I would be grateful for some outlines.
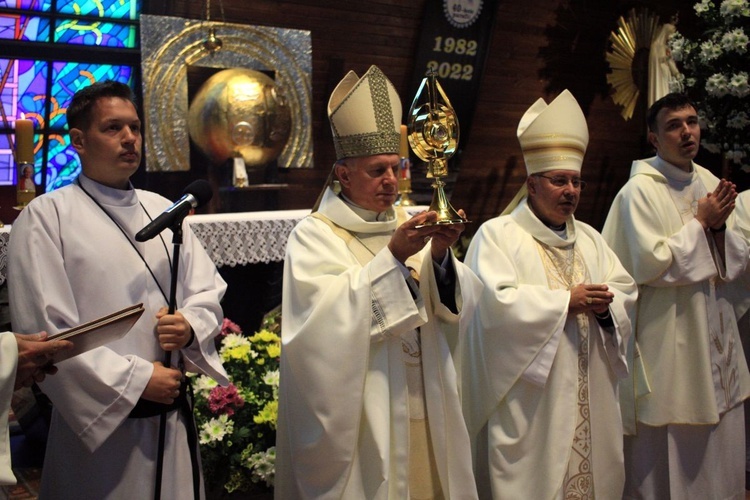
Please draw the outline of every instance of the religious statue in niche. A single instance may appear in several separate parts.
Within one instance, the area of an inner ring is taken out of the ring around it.
[[[282,89],[267,73],[245,68],[232,68],[217,72],[203,83],[190,102],[188,112],[188,129],[191,140],[210,161],[213,168],[219,168],[230,163],[232,184],[236,188],[244,188],[249,186],[248,169],[275,168],[275,162],[288,140],[292,126],[292,114]]]
[[[649,74],[648,97],[648,106],[650,107],[654,102],[667,94],[677,86],[680,73],[672,56],[668,44],[670,36],[676,32],[676,19],[661,26],[654,37],[650,49],[648,74]]]

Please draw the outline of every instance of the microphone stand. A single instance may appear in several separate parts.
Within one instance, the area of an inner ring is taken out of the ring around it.
[[[173,234],[173,254],[171,274],[170,295],[169,299],[168,314],[174,314],[176,310],[176,292],[178,277],[180,249],[183,239],[182,223],[185,216],[177,218],[171,227]],[[154,499],[160,500],[161,496],[161,490],[165,445],[167,413],[165,412],[160,415],[158,443],[158,450],[156,470],[156,477]],[[166,368],[171,368],[171,351],[164,351],[163,364]],[[194,496],[198,497],[195,487],[195,477],[194,479]],[[192,425],[189,421],[187,425]]]

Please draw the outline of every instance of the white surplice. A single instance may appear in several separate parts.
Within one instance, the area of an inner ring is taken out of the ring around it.
[[[682,498],[683,488],[692,489],[695,499],[707,491],[719,498],[744,495],[743,463],[732,459],[743,452],[711,448],[729,443],[744,448],[743,427],[716,426],[729,410],[741,410],[740,403],[750,395],[750,377],[740,341],[735,316],[727,296],[727,283],[741,275],[747,264],[748,245],[733,229],[725,231],[725,252],[722,259],[712,240],[694,216],[698,200],[716,188],[720,180],[694,162],[689,173],[657,157],[633,162],[629,181],[615,197],[602,234],[639,285],[640,297],[634,326],[643,370],[633,370],[636,379],[626,381],[633,390],[623,390],[622,395],[635,396],[622,401],[624,414],[630,417],[626,427],[629,442],[646,440],[632,445],[633,457],[626,456],[626,461],[632,461],[634,474],[643,458],[637,455],[640,449],[647,456],[665,455],[670,470],[648,480],[668,490],[671,476],[673,498]],[[658,440],[639,436],[637,423],[654,427],[667,426],[668,438]],[[628,477],[629,490],[637,487],[645,478]],[[703,439],[687,438],[699,432]],[[714,470],[715,474],[706,474],[702,469]],[[732,422],[741,423],[742,418],[732,418]],[[713,458],[724,456],[724,463]],[[669,451],[654,451],[667,446]],[[736,437],[727,439],[721,433]]]
[[[524,198],[511,214],[493,219],[482,225],[470,244],[465,261],[486,286],[458,356],[464,411],[474,448],[477,481],[481,498],[510,499],[526,498],[544,500],[560,498],[574,447],[585,432],[591,447],[587,463],[591,468],[595,498],[620,498],[624,481],[622,453],[622,426],[617,392],[618,380],[626,375],[626,345],[631,332],[630,313],[637,295],[635,284],[601,237],[593,228],[570,217],[566,224],[567,238],[563,238],[544,225],[533,213]],[[543,256],[550,249],[564,250],[573,244],[577,255],[576,274],[589,283],[606,284],[615,296],[609,308],[615,328],[602,329],[592,315],[570,315],[568,311],[570,294],[567,288],[551,287],[547,275],[558,273]],[[588,359],[581,359],[580,338],[588,333]],[[585,426],[581,426],[579,395],[587,404]],[[587,377],[587,394],[581,394],[580,375]],[[588,362],[588,370],[581,374],[578,369]]]
[[[10,439],[8,422],[10,407],[14,389],[18,356],[18,349],[15,337],[11,332],[2,332],[0,336],[0,484],[16,484],[16,479],[12,471]]]
[[[456,377],[451,351],[475,305],[480,285],[475,276],[451,255],[456,277],[455,297],[460,311],[454,315],[440,300],[429,246],[406,263],[420,273],[419,290],[410,288],[399,264],[386,246],[397,225],[396,219],[370,223],[328,189],[318,212],[353,236],[349,242],[369,249],[373,254],[367,264],[361,264],[344,239],[331,226],[314,215],[301,220],[288,239],[284,273],[281,378],[277,442],[275,492],[278,499],[324,498],[409,499],[409,455],[410,399],[404,338],[421,339],[422,375],[430,440],[443,496],[449,499],[477,498],[470,460],[470,446],[460,407]]]
[[[78,177],[82,187],[102,205],[101,209],[76,183],[36,198],[20,214],[14,225],[9,245],[8,277],[12,325],[17,332],[30,333],[44,330],[52,334],[142,301],[146,311],[130,332],[121,339],[60,363],[58,373],[42,382],[41,388],[55,404],[42,478],[42,498],[148,498],[153,497],[159,416],[139,419],[127,417],[144,390],[153,372],[152,362],[164,359],[155,334],[156,312],[168,304],[172,250],[172,234],[170,230],[145,243],[134,243],[134,235],[152,219],[172,204],[155,193],[139,190],[119,190],[106,187],[83,176]],[[226,385],[226,374],[216,352],[213,339],[223,321],[220,300],[227,288],[212,262],[186,223],[184,227],[176,292],[176,305],[195,331],[193,344],[171,355],[174,366],[182,355],[187,371],[204,373]],[[192,478],[184,419],[175,411],[168,414],[162,492],[163,498],[192,498]],[[128,239],[136,246],[161,286],[163,293]],[[122,227],[125,235],[105,213],[102,208]]]

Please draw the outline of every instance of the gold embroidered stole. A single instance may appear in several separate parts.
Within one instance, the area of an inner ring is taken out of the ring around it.
[[[588,375],[589,353],[589,320],[587,314],[582,313],[575,315],[578,331],[577,396],[577,422],[562,491],[564,499],[594,499],[594,486],[592,468],[591,424],[590,417]],[[578,284],[590,281],[582,256],[577,252],[574,244],[560,248],[549,246],[536,240],[545,270],[550,289],[569,289]]]
[[[408,462],[409,470],[409,484],[410,498],[414,500],[438,500],[443,499],[436,462],[432,445],[426,406],[422,365],[421,335],[417,328],[401,335],[402,359],[404,363],[408,394],[409,430]],[[328,225],[336,235],[345,241],[348,248],[362,266],[370,262],[379,249],[370,249],[364,241],[318,212],[314,212],[312,216]],[[418,282],[419,278],[416,261],[407,260],[407,267],[412,277]],[[396,210],[399,225],[406,221],[407,216],[403,210]]]
[[[424,381],[422,368],[421,341],[419,330],[413,330],[401,336],[403,357],[406,370],[407,384],[409,395],[409,402],[408,407],[410,424],[409,433],[409,484],[410,498],[416,500],[443,499],[430,433],[424,389]]]

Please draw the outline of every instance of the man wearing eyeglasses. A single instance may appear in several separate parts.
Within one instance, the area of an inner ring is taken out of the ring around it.
[[[459,365],[465,416],[474,447],[475,473],[481,498],[507,499],[530,498],[619,498],[623,488],[622,426],[618,401],[618,379],[627,375],[626,346],[631,331],[629,313],[638,295],[635,284],[596,230],[573,217],[585,184],[581,179],[581,167],[588,140],[587,122],[575,98],[566,90],[548,105],[540,98],[523,116],[517,129],[528,175],[523,188],[502,215],[483,224],[470,244],[465,261],[485,285],[476,313],[460,349]]]
[[[625,459],[627,476],[625,498],[669,499],[744,498],[744,470],[745,460],[743,400],[750,394],[750,378],[741,345],[734,313],[726,297],[727,284],[743,273],[749,251],[740,234],[726,227],[726,221],[735,208],[735,185],[719,178],[694,162],[700,145],[700,129],[695,105],[683,94],[670,94],[655,102],[648,111],[648,137],[657,154],[653,157],[633,162],[628,182],[615,197],[602,233],[639,285],[640,296],[635,321],[636,357],[628,392],[623,391],[623,413],[632,417],[626,422]]]

